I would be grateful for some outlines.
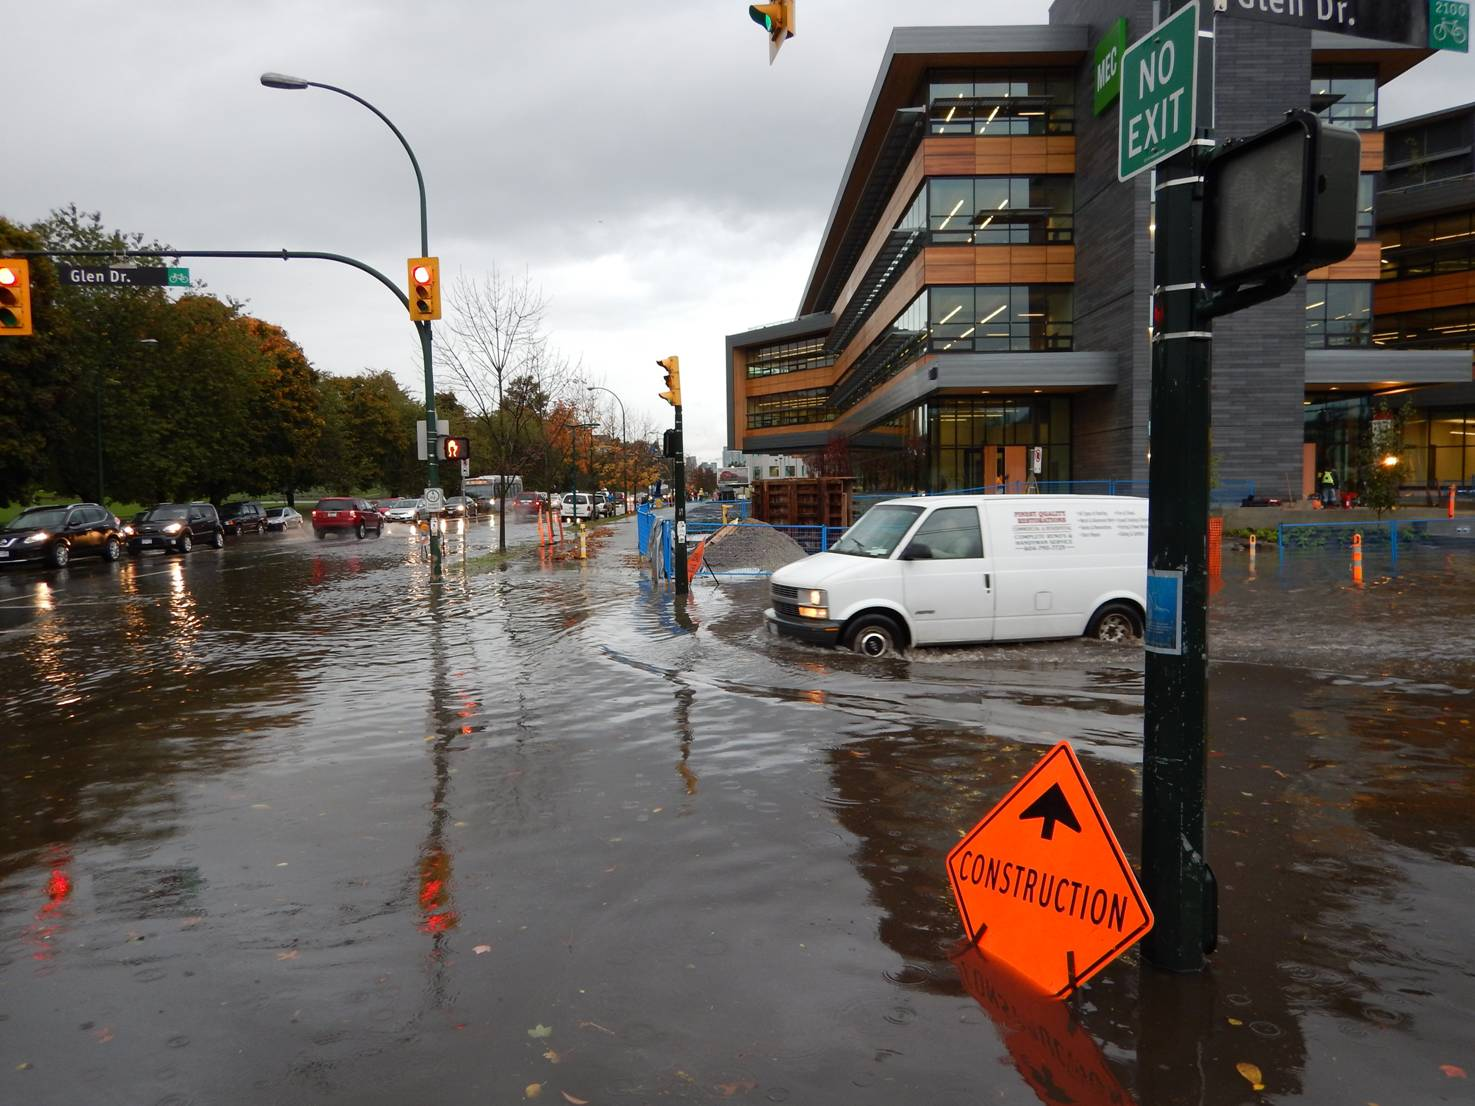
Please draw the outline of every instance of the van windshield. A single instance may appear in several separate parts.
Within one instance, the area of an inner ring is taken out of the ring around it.
[[[830,551],[835,553],[874,558],[887,558],[924,509],[920,506],[883,504],[871,508],[860,520],[850,527]]]

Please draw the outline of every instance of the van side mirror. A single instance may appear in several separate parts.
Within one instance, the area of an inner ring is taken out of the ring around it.
[[[933,559],[933,552],[927,544],[913,541],[903,553],[900,559],[908,561]]]

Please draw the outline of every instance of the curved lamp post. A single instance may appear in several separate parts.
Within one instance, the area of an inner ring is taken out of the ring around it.
[[[586,391],[602,391],[607,392],[615,398],[620,407],[622,416],[622,431],[621,435],[622,451],[624,458],[624,485],[622,489],[622,502],[628,514],[629,508],[629,494],[630,489],[629,470],[629,460],[626,433],[627,423],[625,410],[622,399],[612,390],[605,386],[586,385]]]
[[[419,193],[420,239],[421,256],[429,256],[426,190],[420,165],[403,133],[383,112],[363,98],[341,87],[275,72],[260,75],[260,83],[265,87],[286,90],[300,90],[312,87],[338,93],[365,107],[389,127],[401,144],[409,158],[415,173]],[[431,322],[414,322],[420,334],[424,367],[428,487],[439,488],[437,427],[434,389]],[[438,577],[441,572],[441,546],[438,526],[432,526],[430,536],[432,575]]]

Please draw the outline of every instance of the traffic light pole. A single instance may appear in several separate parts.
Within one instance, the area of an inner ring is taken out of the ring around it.
[[[686,486],[685,479],[683,425],[683,413],[681,404],[675,404],[674,409],[674,423],[676,456],[673,462],[673,469],[675,488],[675,537],[674,542],[675,564],[675,590],[678,595],[684,595],[689,591],[687,560]]]
[[[431,322],[415,322],[420,335],[423,358],[426,398],[427,488],[436,488],[440,486],[438,467],[439,444],[438,439],[433,374]],[[439,578],[442,572],[442,546],[440,529],[443,516],[431,520],[429,536],[429,547],[432,579]]]
[[[1161,638],[1149,627],[1145,685],[1142,847],[1143,887],[1156,918],[1143,946],[1149,962],[1178,973],[1200,971],[1216,942],[1215,886],[1205,855],[1207,675],[1207,543],[1212,321],[1202,309],[1205,297],[1200,266],[1204,152],[1212,146],[1213,38],[1201,25],[1198,41],[1198,125],[1193,145],[1157,166],[1155,178],[1154,324],[1149,429],[1150,444],[1149,583],[1181,596],[1175,629]],[[1204,4],[1201,17],[1212,27],[1212,9]],[[1173,10],[1183,7],[1186,0],[1174,0]]]

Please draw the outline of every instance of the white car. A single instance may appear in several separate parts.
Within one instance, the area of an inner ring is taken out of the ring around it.
[[[384,513],[385,520],[389,522],[413,524],[424,507],[423,501],[418,499],[397,499]]]
[[[784,566],[771,576],[772,607],[765,612],[767,624],[779,633],[817,644],[842,644],[869,657],[885,656],[909,645],[1045,639],[1085,635],[1107,641],[1127,641],[1142,635],[1147,609],[1147,500],[1127,497],[1055,495],[947,495],[895,499],[871,507],[831,549]]]
[[[290,528],[302,529],[303,523],[303,518],[301,514],[291,507],[279,507],[266,510],[266,527],[268,531],[284,531]]]
[[[559,509],[561,517],[565,519],[574,519],[595,520],[604,513],[604,501],[584,492],[571,493],[562,496]]]

